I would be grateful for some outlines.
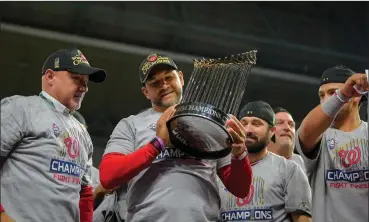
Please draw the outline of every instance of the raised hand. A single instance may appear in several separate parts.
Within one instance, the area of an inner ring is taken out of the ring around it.
[[[232,155],[234,156],[238,156],[240,155],[247,149],[245,143],[246,133],[244,128],[241,123],[235,116],[231,115],[231,119],[226,122],[227,131],[230,133],[234,141],[234,142],[232,145]]]

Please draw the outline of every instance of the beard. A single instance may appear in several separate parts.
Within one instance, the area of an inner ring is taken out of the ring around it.
[[[64,102],[60,102],[71,111],[76,111],[80,109],[81,107],[82,102],[84,98],[84,96],[82,96],[79,98],[74,97],[68,101]]]
[[[249,153],[258,153],[262,151],[266,148],[270,141],[270,138],[268,136],[268,132],[267,134],[259,139],[260,138],[250,137],[257,140],[256,142],[252,143],[246,143],[247,149]]]
[[[159,98],[155,100],[152,101],[152,103],[156,105],[156,106],[169,108],[170,107],[174,105],[179,103],[182,98],[182,89],[177,90],[179,91],[174,91],[174,93],[173,98],[172,98],[168,101],[163,101],[163,99]]]

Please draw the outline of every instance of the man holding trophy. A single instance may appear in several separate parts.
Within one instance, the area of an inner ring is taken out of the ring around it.
[[[230,192],[236,196],[242,198],[247,197],[252,179],[252,173],[245,144],[245,132],[240,122],[233,115],[228,115],[224,119],[223,134],[229,136],[226,141],[227,147],[220,147],[221,154],[215,153],[212,157],[191,155],[178,149],[173,144],[169,134],[178,135],[178,130],[185,126],[178,120],[174,120],[174,128],[169,127],[168,120],[173,120],[173,116],[179,113],[176,108],[182,101],[182,88],[184,84],[183,75],[172,59],[167,56],[159,54],[151,54],[140,65],[139,71],[143,94],[151,101],[153,107],[138,114],[122,119],[115,128],[108,143],[100,165],[100,178],[103,188],[110,189],[128,183],[127,200],[127,222],[146,221],[155,221],[159,222],[174,221],[180,222],[197,221],[218,221],[220,213],[220,199],[218,191],[217,178],[218,176]],[[183,144],[192,145],[201,143],[187,141],[187,137],[182,140]],[[205,82],[204,78],[209,78],[203,72],[204,76],[196,75],[201,82]],[[201,110],[210,113],[217,112],[208,108]],[[202,145],[213,142],[210,137],[209,141],[202,141]],[[199,106],[191,106],[195,109]],[[203,146],[204,150],[210,150]],[[193,86],[192,92],[196,91]],[[188,128],[186,132],[191,132]]]

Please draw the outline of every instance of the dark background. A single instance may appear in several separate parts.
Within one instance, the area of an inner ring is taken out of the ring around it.
[[[173,57],[183,71],[187,82],[193,69],[192,59],[200,57],[220,57],[257,49],[257,65],[253,70],[247,84],[242,106],[248,101],[265,100],[274,107],[283,106],[291,112],[298,124],[309,111],[318,104],[317,88],[318,78],[325,69],[338,64],[345,65],[359,72],[369,68],[369,2],[363,2],[0,2],[1,28],[0,36],[1,98],[16,94],[27,95],[38,94],[40,90],[41,66],[49,54],[61,48],[79,47],[93,66],[104,68],[108,73],[107,81],[102,85],[90,83],[90,89],[80,111],[86,118],[95,146],[94,162],[97,167],[110,134],[119,120],[150,106],[141,92],[138,74],[138,65],[150,52],[164,52]]]

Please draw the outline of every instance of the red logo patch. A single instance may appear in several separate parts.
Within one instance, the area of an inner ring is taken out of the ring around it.
[[[341,163],[343,167],[348,168],[353,165],[357,164],[361,159],[361,151],[359,147],[355,147],[354,149],[350,150],[343,150],[339,151],[339,155],[341,158]]]
[[[156,55],[152,55],[148,57],[147,61],[150,62],[155,62],[156,61],[158,57]]]
[[[88,61],[85,56],[81,53],[80,54],[80,55],[83,61],[84,61],[88,63]]]
[[[76,139],[69,137],[64,140],[64,144],[66,145],[68,154],[72,159],[74,159],[79,156],[80,150],[79,142]]]

